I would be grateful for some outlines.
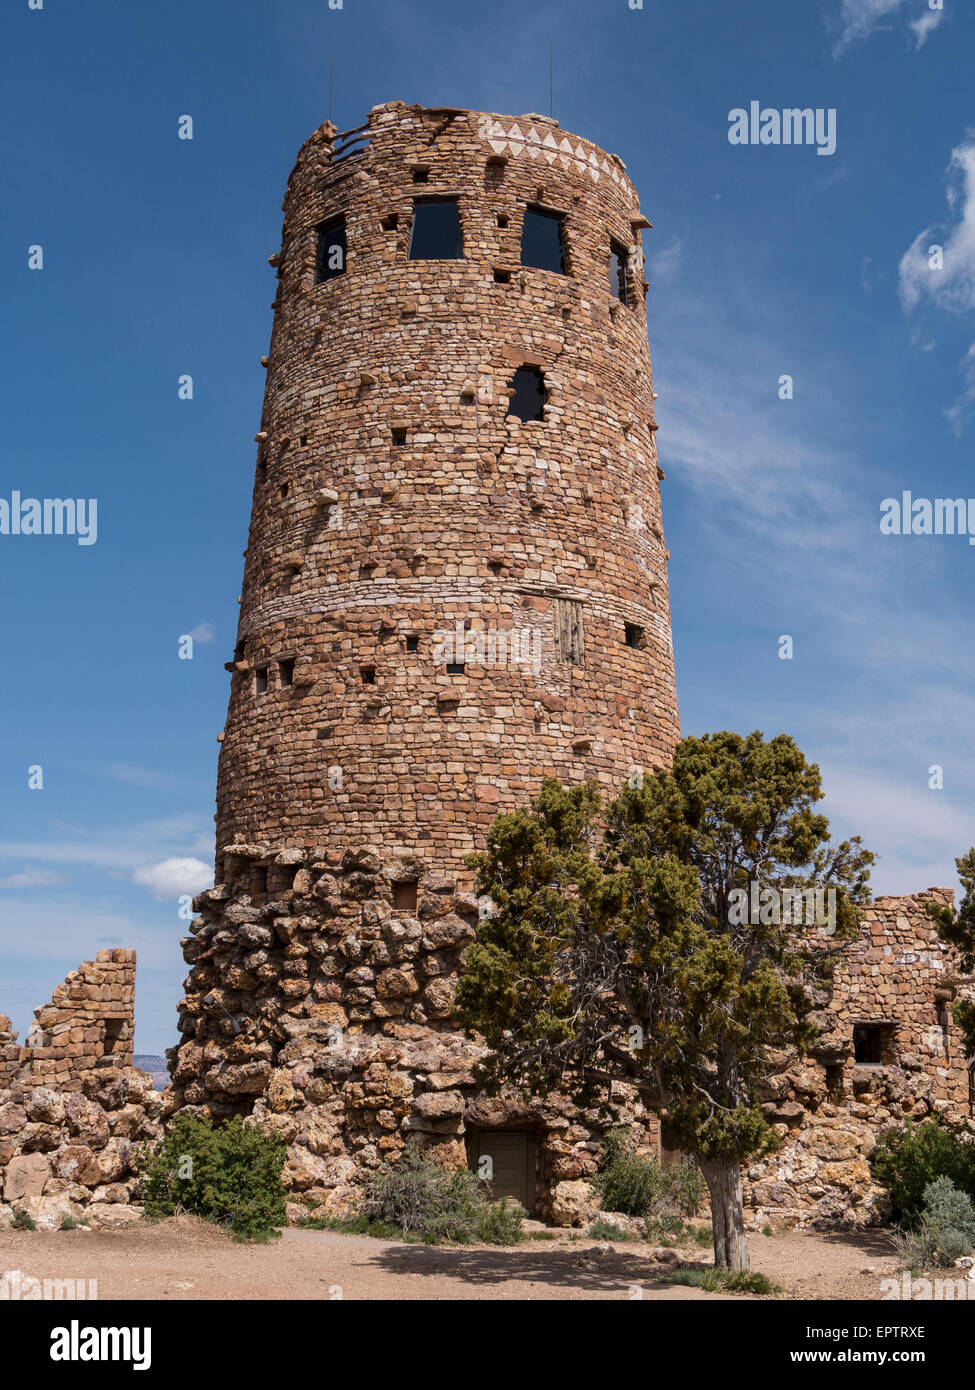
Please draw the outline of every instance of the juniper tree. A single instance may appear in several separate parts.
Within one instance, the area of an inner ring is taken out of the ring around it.
[[[962,974],[969,976],[975,975],[975,846],[955,862],[964,892],[958,909],[946,906],[928,908],[937,923],[941,939],[960,952],[960,967]],[[952,1013],[963,1034],[966,1057],[970,1060],[975,1059],[975,1000],[959,1000],[953,1005]]]
[[[567,788],[548,778],[533,805],[496,818],[484,852],[469,860],[493,906],[469,952],[457,1000],[464,1027],[483,1036],[492,1051],[479,1070],[479,1082],[492,1092],[507,1084],[539,1094],[563,1087],[585,1104],[607,1105],[614,1083],[632,1085],[700,1165],[710,1191],[716,1265],[736,1270],[748,1268],[740,1164],[777,1142],[761,1108],[761,1087],[771,1073],[773,1049],[806,1046],[811,1039],[809,983],[826,978],[829,960],[856,931],[872,858],[855,839],[832,845],[826,818],[812,809],[822,796],[819,772],[786,735],[767,741],[757,731],[746,738],[727,732],[682,741],[670,769],[634,779],[605,807],[593,783]],[[832,928],[778,920],[765,909],[749,922],[734,907],[753,882],[761,891],[834,887],[837,914]]]

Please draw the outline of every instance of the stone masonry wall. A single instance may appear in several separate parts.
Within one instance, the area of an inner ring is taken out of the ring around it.
[[[524,803],[546,773],[571,783],[592,775],[616,789],[635,767],[659,767],[670,757],[678,732],[640,235],[647,223],[621,161],[541,117],[503,117],[390,103],[371,110],[366,126],[344,138],[324,125],[303,145],[287,188],[281,250],[272,257],[278,281],[237,643],[218,777],[217,856],[235,842],[323,851],[369,840],[389,854],[419,853],[428,871],[457,871],[500,809]],[[463,234],[462,259],[408,259],[415,199],[457,198]],[[563,214],[565,275],[520,264],[521,224],[529,205]],[[507,413],[513,372],[526,364],[544,372],[544,419],[524,422]],[[345,218],[346,272],[316,284],[318,228]],[[494,647],[451,674],[436,635],[458,628]],[[567,604],[578,604],[585,651],[576,659],[558,645]],[[611,238],[628,254],[628,303],[613,296],[608,276]],[[538,661],[512,660],[511,635],[528,631]]]
[[[57,1228],[65,1218],[88,1220],[93,1225],[126,1225],[143,1214],[137,1202],[136,1146],[158,1139],[165,1102],[149,1075],[131,1065],[136,954],[132,949],[104,950],[69,974],[47,1004],[37,1009],[27,1046],[19,1047],[8,1017],[0,1016],[0,1229],[10,1226],[16,1213],[25,1213],[41,1228]]]

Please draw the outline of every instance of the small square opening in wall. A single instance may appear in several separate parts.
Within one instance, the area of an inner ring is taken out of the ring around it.
[[[508,415],[512,415],[524,422],[544,420],[545,390],[544,374],[539,370],[528,366],[516,369],[511,382],[512,395],[509,400]]]
[[[279,674],[279,682],[280,686],[291,686],[293,683],[295,666],[296,662],[295,658],[285,658],[280,660],[278,664]]]
[[[627,646],[634,649],[641,650],[645,649],[646,639],[645,629],[640,625],[629,623],[624,623],[624,641]]]
[[[362,683],[366,685],[376,684],[376,667],[371,665],[364,665],[360,667],[360,672]]]
[[[264,695],[268,689],[268,681],[269,669],[266,665],[255,669],[255,693],[258,697]]]
[[[882,1065],[891,1033],[891,1025],[872,1022],[856,1024],[853,1030],[854,1058],[857,1065]]]
[[[429,175],[430,171],[429,166],[415,166],[412,171],[412,181],[415,183],[427,183],[429,180]]]
[[[279,496],[282,501],[287,498],[289,491],[289,485],[286,481],[279,486]]]
[[[508,284],[511,280],[511,272],[503,269],[495,269],[493,274],[494,282],[500,284]]]
[[[307,446],[308,442],[308,435],[300,435],[300,444],[302,447]]]
[[[461,675],[465,674],[465,663],[461,662],[448,662],[446,665],[446,671],[448,675]]]
[[[498,228],[503,229],[507,228],[509,224],[509,215],[504,213],[499,213],[497,216],[497,224]]]
[[[398,911],[415,912],[418,904],[418,885],[416,880],[397,881],[392,884],[393,905]]]
[[[105,1019],[104,1026],[103,1053],[107,1056],[118,1054],[124,1051],[124,1042],[122,1036],[123,1027],[125,1020],[120,1018]]]
[[[407,443],[407,430],[404,428],[392,428],[391,437],[393,447],[404,447]]]
[[[418,634],[408,634],[406,637],[406,652],[418,652],[420,639]]]
[[[381,224],[382,230],[388,232],[395,231],[398,226],[398,214],[393,213],[388,215],[381,220]]]

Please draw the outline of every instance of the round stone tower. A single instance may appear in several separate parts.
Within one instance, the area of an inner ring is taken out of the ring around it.
[[[540,116],[510,117],[392,103],[373,109],[366,125],[341,135],[326,123],[302,146],[286,192],[275,311],[229,708],[219,763],[216,880],[185,947],[191,970],[173,1075],[186,1103],[267,1112],[293,1143],[288,1176],[296,1192],[336,1191],[416,1132],[452,1143],[477,1128],[468,1067],[477,1050],[451,1029],[452,987],[478,912],[464,861],[500,811],[527,803],[547,774],[571,784],[595,776],[607,791],[670,759],[678,730],[640,235],[647,223],[621,161]],[[539,1143],[535,1166],[542,1205],[557,1179],[557,1150]],[[394,1041],[424,1054],[376,1060]],[[382,1065],[383,1083],[362,1091],[363,1071]]]

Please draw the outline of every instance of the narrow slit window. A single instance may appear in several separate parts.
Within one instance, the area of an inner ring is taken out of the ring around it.
[[[419,636],[415,634],[406,636],[406,652],[419,652]]]
[[[287,686],[291,686],[293,682],[295,666],[295,658],[287,658],[279,661],[279,683],[282,687]]]
[[[409,252],[409,260],[430,259],[463,259],[463,241],[457,199],[415,200]]]
[[[392,885],[393,906],[400,911],[415,912],[418,901],[418,886],[416,880],[394,882]]]
[[[623,304],[628,306],[629,300],[628,269],[627,271],[629,256],[627,249],[621,244],[611,239],[610,244],[609,273],[610,293]]]
[[[446,665],[446,671],[448,675],[461,675],[465,674],[465,663],[461,662],[448,662]]]
[[[533,368],[520,368],[515,371],[510,387],[514,392],[509,401],[508,415],[513,415],[524,422],[544,419],[545,389],[543,372]]]
[[[316,283],[322,283],[331,280],[344,273],[346,268],[346,229],[344,217],[319,228],[319,235],[316,274]]]
[[[561,215],[530,207],[525,212],[522,231],[521,252],[522,265],[541,269],[562,275],[566,274],[564,247],[563,220]]]
[[[267,666],[259,667],[255,670],[255,695],[261,696],[267,692],[268,686],[268,675],[269,669]]]
[[[554,604],[556,629],[556,648],[559,662],[580,666],[585,665],[585,651],[582,604],[578,601],[557,599]]]

